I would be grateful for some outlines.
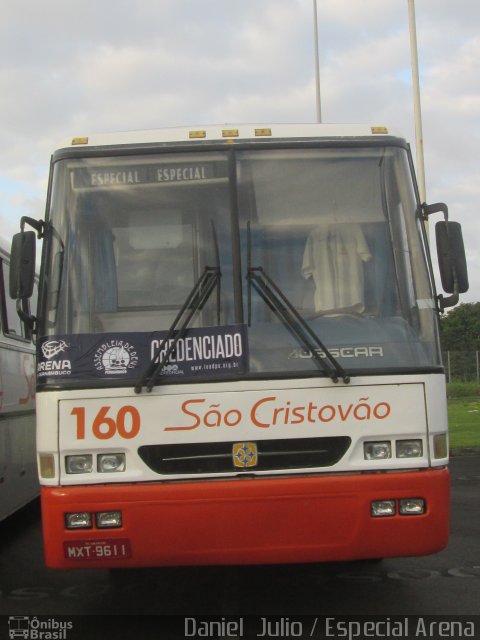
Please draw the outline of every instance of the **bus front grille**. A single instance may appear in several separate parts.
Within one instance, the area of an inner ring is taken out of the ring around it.
[[[349,448],[352,439],[346,436],[272,440],[260,440],[253,442],[235,442],[189,443],[162,445],[143,445],[138,450],[139,456],[148,467],[157,473],[164,475],[228,473],[234,471],[274,471],[328,467],[332,466],[340,460]]]

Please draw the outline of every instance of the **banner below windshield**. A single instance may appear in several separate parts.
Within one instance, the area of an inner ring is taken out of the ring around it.
[[[77,334],[45,337],[39,341],[37,359],[37,370],[39,381],[50,381],[68,378],[78,380],[105,379],[134,381],[161,349],[157,359],[171,346],[165,341],[168,331],[159,332],[139,333]],[[224,326],[189,329],[178,341],[174,353],[160,375],[167,377],[203,377],[246,373],[248,365],[248,347],[247,334],[245,325],[230,325]]]

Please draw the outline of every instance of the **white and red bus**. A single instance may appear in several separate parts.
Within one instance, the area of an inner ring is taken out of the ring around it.
[[[344,560],[433,553],[446,545],[449,526],[449,478],[445,382],[438,337],[438,312],[455,302],[468,285],[460,226],[448,221],[446,206],[420,203],[408,144],[382,127],[318,125],[243,126],[180,128],[73,139],[53,153],[45,221],[21,220],[34,226],[43,240],[38,311],[34,322],[37,339],[37,439],[46,562],[51,567],[112,567],[239,563],[281,563]],[[424,226],[427,216],[439,211],[445,214],[437,229],[442,284],[449,296],[436,295]],[[24,271],[31,271],[34,232],[22,230],[13,241]],[[31,280],[19,268],[12,296],[27,299]]]
[[[35,350],[31,337],[31,333],[18,316],[15,303],[9,296],[10,260],[6,240],[0,238],[0,521],[38,496],[39,490],[35,443],[35,373],[34,356]],[[27,316],[29,310],[25,303],[24,310]],[[33,301],[36,305],[36,288]]]

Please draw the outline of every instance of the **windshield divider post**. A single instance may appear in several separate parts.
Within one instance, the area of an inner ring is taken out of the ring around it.
[[[252,273],[251,260],[251,227],[250,220],[248,220],[247,225],[247,279],[248,283],[247,294],[247,318],[248,326],[251,327],[252,313],[251,295],[252,281],[250,275]]]
[[[213,218],[211,221],[213,242],[214,244],[214,249],[216,264],[216,269],[219,276],[221,275],[220,266],[220,261],[219,246],[217,234],[215,224]],[[221,303],[221,281],[219,277],[217,284],[217,300],[216,298],[217,306],[217,324],[220,325],[221,313],[220,309]]]
[[[239,169],[237,162],[238,162],[237,153],[234,145],[230,145],[227,151],[229,194],[231,232],[230,247],[231,245],[233,289],[234,317],[236,324],[244,324],[245,320],[244,316],[243,299],[241,248],[240,220],[239,201],[239,187],[237,178],[237,174]]]

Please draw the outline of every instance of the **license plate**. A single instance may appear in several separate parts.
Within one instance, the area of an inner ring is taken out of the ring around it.
[[[64,542],[64,554],[66,559],[73,560],[93,560],[106,559],[110,560],[127,558],[131,557],[131,552],[130,541],[127,539],[100,539],[102,540],[72,541]]]

